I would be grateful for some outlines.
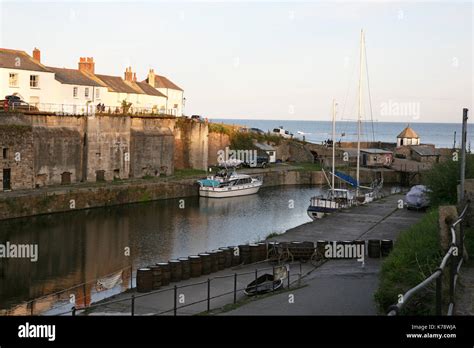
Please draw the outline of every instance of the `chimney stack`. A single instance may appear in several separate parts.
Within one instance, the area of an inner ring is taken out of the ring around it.
[[[133,81],[136,82],[137,80],[136,74],[134,71],[133,76]]]
[[[93,74],[95,73],[95,65],[94,61],[92,57],[80,57],[80,62],[79,60],[78,66],[79,70],[83,72],[87,72]]]
[[[132,69],[133,68],[129,67],[127,68],[126,69],[124,75],[124,79],[125,81],[129,81],[129,82],[133,81],[133,76],[134,74],[132,73]]]
[[[39,63],[41,63],[41,54],[40,50],[35,47],[33,51],[33,59]]]
[[[148,78],[148,83],[153,87],[155,87],[155,76],[154,69],[149,69]]]

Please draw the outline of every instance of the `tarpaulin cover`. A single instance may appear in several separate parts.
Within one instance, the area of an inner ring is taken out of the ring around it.
[[[406,203],[410,206],[416,207],[420,208],[429,206],[429,198],[427,193],[429,192],[429,191],[426,186],[422,185],[417,185],[412,187],[406,196]]]

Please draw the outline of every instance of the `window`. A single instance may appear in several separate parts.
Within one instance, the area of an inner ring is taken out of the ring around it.
[[[18,87],[18,74],[16,73],[9,73],[9,87]]]
[[[73,97],[76,98],[78,97],[78,87],[73,87]]]
[[[39,88],[39,75],[30,75],[30,88]]]
[[[84,93],[85,97],[85,98],[89,98],[89,89],[87,86],[85,89],[85,95]]]
[[[95,91],[96,95],[95,96],[96,99],[100,99],[100,90],[98,87]]]
[[[3,148],[2,155],[3,159],[8,159],[8,148]]]

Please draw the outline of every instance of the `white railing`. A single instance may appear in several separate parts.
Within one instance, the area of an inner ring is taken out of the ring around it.
[[[177,116],[177,109],[160,109],[156,107],[137,107],[133,105],[129,107],[117,106],[108,106],[101,104],[93,105],[92,103],[87,105],[71,104],[63,104],[41,103],[30,104],[10,103],[8,106],[4,105],[0,106],[3,112],[26,112],[30,113],[35,112],[40,112],[53,113],[57,115],[72,116],[77,116],[101,114],[118,114],[137,115],[160,116],[170,115]]]

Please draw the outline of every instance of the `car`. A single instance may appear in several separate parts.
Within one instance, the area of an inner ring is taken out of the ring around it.
[[[266,133],[262,130],[258,128],[250,128],[249,131],[253,133],[261,134],[262,135]]]
[[[19,96],[13,95],[6,95],[4,100],[0,100],[0,110],[5,112],[8,111],[39,111],[38,108],[23,101]]]
[[[204,118],[202,116],[198,115],[192,115],[191,118],[193,120],[200,121],[198,122],[203,122],[204,120]]]
[[[414,209],[415,210],[427,209],[430,205],[430,201],[429,196],[430,190],[426,186],[422,185],[414,185],[406,195],[405,204],[408,210]]]
[[[274,128],[272,132],[273,134],[278,135],[284,138],[289,139],[293,137],[293,134],[291,133],[287,130],[283,129],[284,128],[280,126],[279,128]]]
[[[259,167],[262,168],[266,168],[268,165],[268,156],[257,156],[256,163],[246,162],[242,163],[243,166],[253,168]]]

